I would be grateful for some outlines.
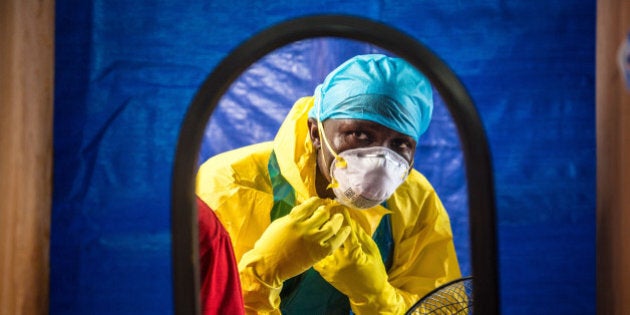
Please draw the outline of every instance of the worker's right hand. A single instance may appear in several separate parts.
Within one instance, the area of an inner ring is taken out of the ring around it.
[[[283,217],[275,220],[271,223],[256,243],[253,249],[244,254],[239,264],[239,271],[252,267],[257,277],[268,285],[274,287],[278,287],[286,280],[302,273],[319,261],[333,252],[345,241],[351,230],[347,224],[343,224],[344,218],[341,212],[331,215],[330,209],[339,205],[330,200],[325,200],[314,197],[293,208],[291,212]]]

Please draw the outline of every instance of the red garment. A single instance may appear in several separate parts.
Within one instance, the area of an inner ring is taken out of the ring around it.
[[[201,279],[201,306],[203,315],[228,314],[245,314],[237,265],[229,235],[212,210],[201,199],[197,198],[198,211],[200,271]]]

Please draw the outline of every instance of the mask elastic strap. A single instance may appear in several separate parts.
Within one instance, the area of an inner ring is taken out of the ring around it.
[[[330,145],[325,135],[323,125],[320,118],[321,104],[321,100],[317,100],[317,122],[319,135],[321,140],[334,157],[334,160],[338,162],[336,162],[336,167],[343,168],[347,167],[347,162],[334,151]],[[327,188],[335,188],[339,185],[337,181],[334,177],[330,169],[331,182]],[[325,169],[329,169],[324,155],[323,160]],[[323,150],[322,153],[323,156]]]

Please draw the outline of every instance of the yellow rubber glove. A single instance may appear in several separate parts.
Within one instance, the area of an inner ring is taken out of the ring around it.
[[[340,206],[332,201],[313,197],[301,204],[294,207],[290,213],[272,222],[255,244],[253,249],[244,254],[238,265],[241,274],[245,301],[246,306],[265,311],[277,309],[279,302],[278,295],[283,281],[300,274],[312,267],[314,263],[329,255],[343,243],[349,234],[351,228],[343,224],[344,218],[342,214],[338,213],[331,215],[330,209]],[[248,305],[251,296],[252,305]]]
[[[330,255],[314,265],[314,269],[318,271],[322,277],[338,290],[348,296],[353,311],[357,314],[402,314],[406,311],[402,296],[397,293],[395,288],[388,281],[388,276],[377,245],[373,240],[349,215],[347,208],[343,213],[346,221],[350,224],[352,231],[342,246]]]

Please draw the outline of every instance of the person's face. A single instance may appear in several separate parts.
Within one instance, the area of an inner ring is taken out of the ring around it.
[[[328,119],[322,123],[324,129],[324,133],[332,149],[338,154],[346,150],[365,147],[380,146],[389,148],[402,156],[411,164],[413,160],[416,147],[416,141],[409,136],[395,131],[377,123],[365,120],[353,119]],[[317,123],[314,118],[309,118],[308,124],[310,136],[314,147],[322,152],[318,154],[318,166],[321,173],[330,181],[329,169],[334,157],[321,140]]]

